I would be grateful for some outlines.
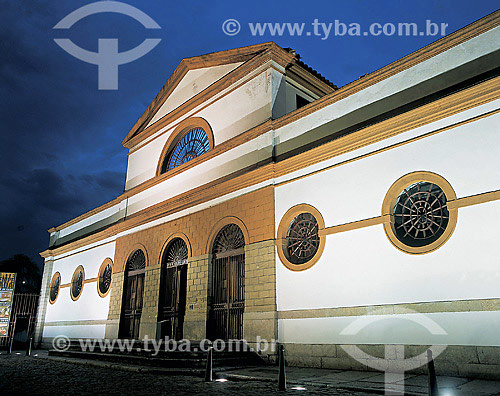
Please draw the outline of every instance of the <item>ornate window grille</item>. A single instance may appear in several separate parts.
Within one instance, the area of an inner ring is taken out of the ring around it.
[[[58,296],[59,291],[60,287],[60,282],[61,278],[58,272],[55,277],[53,279],[50,287],[49,298],[51,303],[54,303]]]
[[[419,182],[411,185],[401,192],[397,199],[393,209],[394,221],[393,226],[396,237],[403,243],[412,247],[421,247],[432,243],[438,239],[445,231],[449,220],[449,212],[447,208],[445,194],[441,188],[435,184],[428,182]]]
[[[243,233],[239,227],[235,224],[229,224],[222,228],[217,235],[213,247],[213,254],[219,254],[229,252],[244,248],[245,242]]]
[[[207,152],[209,150],[210,146],[209,140],[206,132],[201,128],[194,128],[185,134],[166,157],[162,165],[161,173],[164,173]]]
[[[73,276],[71,288],[71,294],[73,299],[76,300],[81,294],[83,287],[84,275],[83,270],[80,266]]]
[[[166,264],[167,268],[170,268],[180,266],[187,264],[188,256],[188,251],[186,243],[180,238],[176,238],[170,244],[166,253],[165,254]]]
[[[291,223],[290,223],[286,237],[286,247],[285,252],[288,260],[293,264],[303,264],[312,259],[318,250],[320,244],[319,229],[316,218],[311,213],[301,213],[295,217]]]
[[[138,249],[130,256],[127,262],[127,269],[129,272],[134,271],[140,270],[145,268],[146,260],[144,253],[141,249]]]
[[[109,290],[111,285],[112,275],[112,266],[110,262],[108,262],[102,271],[99,277],[99,291],[101,295],[106,295]]]

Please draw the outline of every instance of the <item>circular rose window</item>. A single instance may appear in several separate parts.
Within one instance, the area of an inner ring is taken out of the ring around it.
[[[283,217],[278,228],[278,239],[281,243],[278,249],[278,255],[285,266],[289,269],[295,271],[300,271],[311,267],[317,262],[324,248],[324,236],[320,236],[320,230],[324,228],[324,222],[322,216],[314,207],[304,204],[293,207],[287,211]]]
[[[449,213],[446,203],[446,197],[442,189],[435,184],[427,182],[420,182],[414,184],[403,190],[399,196],[393,209],[394,217],[394,228],[396,236],[400,241],[409,246],[416,247],[424,246],[432,243],[438,239],[445,231],[449,221]]]
[[[72,278],[71,289],[71,298],[75,301],[80,297],[83,289],[84,277],[84,271],[82,266],[79,266],[75,271]]]
[[[422,171],[411,173],[401,178],[392,185],[383,203],[382,215],[389,215],[390,222],[384,222],[384,228],[389,239],[397,248],[407,253],[415,254],[428,253],[438,248],[447,241],[452,234],[457,221],[457,209],[449,206],[449,202],[457,199],[454,190],[446,180],[437,174]]]
[[[309,213],[301,213],[294,218],[289,227],[286,238],[286,255],[289,261],[294,264],[302,264],[312,259],[318,250],[320,241],[318,233],[318,224],[314,216]]]
[[[108,293],[110,289],[112,278],[112,261],[108,258],[102,263],[99,271],[98,286],[98,293],[101,297],[105,297]]]
[[[53,275],[50,285],[49,292],[49,303],[54,304],[58,296],[60,287],[61,279],[60,274],[61,273],[57,272]]]

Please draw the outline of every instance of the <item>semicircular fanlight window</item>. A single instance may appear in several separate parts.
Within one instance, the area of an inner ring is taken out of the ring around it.
[[[243,233],[239,227],[235,224],[228,224],[220,230],[215,239],[213,247],[213,253],[223,253],[236,250],[241,248],[245,246],[245,241]]]
[[[141,249],[138,249],[130,256],[127,262],[127,269],[129,272],[143,269],[145,268],[146,260],[144,253]]]
[[[164,173],[181,165],[209,151],[210,145],[207,133],[201,127],[192,129],[184,135],[171,151],[164,161],[162,165],[161,173]]]
[[[187,264],[188,256],[188,250],[185,241],[180,238],[176,238],[169,246],[165,254],[164,258],[167,268],[175,267]]]

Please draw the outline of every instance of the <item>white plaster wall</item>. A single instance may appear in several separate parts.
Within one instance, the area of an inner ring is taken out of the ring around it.
[[[56,302],[53,304],[48,303],[45,323],[58,322],[87,321],[101,321],[106,320],[108,315],[110,294],[103,298],[99,296],[97,289],[97,282],[85,283],[79,300],[73,301],[70,295],[70,287],[61,288]],[[85,279],[97,278],[99,269],[103,261],[107,258],[114,259],[115,247],[115,242],[111,242],[54,261],[52,276],[56,272],[61,273],[61,284],[71,283],[72,276],[75,270],[79,265],[83,266],[85,274]],[[61,326],[44,326],[43,337],[52,336],[54,331],[60,331],[57,335],[61,334],[69,336],[79,329],[100,329],[99,325],[87,325],[83,326],[81,323],[76,326],[67,325]],[[83,332],[81,336],[89,334]]]
[[[152,119],[148,125],[149,126],[153,124],[161,118],[197,94],[202,91],[221,78],[242,64],[244,62],[238,62],[229,64],[191,70],[187,72],[183,79],[182,79],[174,90]]]
[[[199,108],[194,112],[190,113],[187,117],[202,117],[211,125],[214,135],[214,140],[216,146],[269,119],[271,115],[271,75],[269,71],[263,71],[238,88],[214,102],[205,103],[203,108]],[[168,125],[164,130],[169,130],[129,155],[126,186],[127,190],[155,176],[161,153],[168,139],[175,128]]]
[[[286,210],[298,203],[307,202],[316,207],[322,214],[328,227],[381,215],[381,204],[390,186],[400,177],[411,172],[425,170],[439,174],[450,182],[458,197],[466,196],[500,189],[500,173],[492,171],[500,156],[500,115],[497,114],[384,152],[336,167],[277,188],[277,209],[276,214],[278,222]],[[421,129],[421,133],[434,130],[429,126]]]
[[[119,216],[121,212],[125,211],[126,207],[126,201],[124,200],[115,205],[99,212],[82,220],[59,231],[59,239],[65,236],[78,231],[79,230],[92,225],[102,220],[109,219],[115,216]]]
[[[306,271],[294,272],[287,270],[277,256],[277,298],[279,310],[308,309],[318,308],[488,298],[500,298],[500,259],[498,255],[498,221],[500,217],[500,202],[497,201],[459,209],[457,226],[450,240],[436,251],[425,255],[408,255],[397,250],[389,241],[380,225],[327,236],[325,249],[318,263]],[[500,174],[495,171],[500,153],[499,115],[494,115],[385,152],[370,156],[276,188],[276,226],[288,209],[297,204],[306,203],[313,205],[322,213],[327,227],[381,215],[381,206],[387,190],[400,176],[415,171],[424,170],[438,173],[449,181],[459,197],[500,189]]]
[[[448,312],[424,314],[413,314],[391,315],[314,318],[310,319],[282,319],[278,321],[279,342],[311,344],[390,344],[429,345],[464,345],[487,346],[500,346],[500,339],[497,334],[500,326],[500,312],[496,311],[488,312]],[[352,335],[348,333],[360,323],[361,330],[356,329]]]
[[[51,338],[63,335],[70,338],[82,338],[103,339],[105,336],[105,325],[75,325],[73,326],[52,326],[44,327],[43,337]]]
[[[267,158],[270,158],[272,154],[272,132],[268,132],[250,141],[209,160],[195,167],[189,169],[167,180],[129,198],[127,211],[128,215],[135,213],[155,204],[232,173],[238,170],[243,169]]]
[[[415,85],[475,59],[493,52],[500,48],[500,27],[497,27],[416,65],[380,82],[358,92],[315,112],[311,116],[305,117],[293,123],[287,125],[277,130],[276,137],[277,142],[281,143],[297,136],[308,130],[312,129],[332,120],[336,119],[357,109]]]

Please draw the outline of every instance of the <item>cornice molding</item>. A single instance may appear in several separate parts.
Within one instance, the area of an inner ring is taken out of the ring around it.
[[[42,257],[58,255],[112,236],[124,231],[191,207],[268,180],[271,184],[273,179],[368,145],[444,118],[491,101],[500,98],[500,76],[392,118],[370,126],[277,163],[269,163],[252,170],[244,169],[144,209],[129,216],[124,220],[111,226],[104,230],[57,248],[47,250],[41,253]],[[408,140],[384,149],[391,149],[434,134],[443,132],[472,121],[465,121],[429,133],[423,136]],[[268,128],[273,129],[273,121],[252,131],[257,135]],[[332,168],[330,167],[277,184],[281,185]],[[81,216],[80,220],[100,211],[102,207]],[[499,112],[495,111],[486,115],[475,117],[476,120]],[[352,159],[352,161],[374,154],[370,153],[364,156]],[[150,188],[144,184],[143,190]],[[114,200],[120,202],[123,198],[119,199]],[[127,193],[121,197],[128,197]]]

